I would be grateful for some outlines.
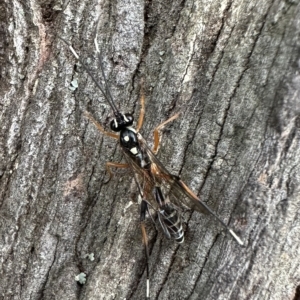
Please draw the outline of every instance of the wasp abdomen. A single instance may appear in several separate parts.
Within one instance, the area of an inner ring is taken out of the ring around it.
[[[163,223],[162,226],[165,233],[168,237],[174,239],[176,242],[181,243],[184,241],[184,234],[181,219],[179,214],[177,210],[170,205],[169,204],[165,204],[163,208],[159,211],[160,219],[161,223]]]

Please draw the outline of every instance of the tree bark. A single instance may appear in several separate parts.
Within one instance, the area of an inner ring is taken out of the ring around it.
[[[104,66],[116,104],[122,111],[139,113],[139,98],[143,79],[146,103],[146,115],[142,133],[152,146],[152,131],[159,124],[179,111],[181,117],[165,128],[158,157],[171,173],[177,174],[227,223],[242,237],[246,247],[241,247],[224,232],[212,217],[189,211],[182,213],[186,224],[185,243],[180,245],[166,239],[149,218],[147,224],[150,248],[150,299],[300,299],[299,239],[300,233],[299,204],[300,162],[300,5],[298,0],[222,1],[143,1],[125,0],[37,1],[5,0],[0,3],[1,90],[0,183],[1,276],[0,299],[144,299],[146,287],[145,276],[145,259],[141,238],[136,188],[130,172],[117,171],[113,179],[106,185],[105,162],[110,161],[121,162],[123,157],[117,142],[101,134],[83,113],[88,110],[107,129],[113,113],[101,93],[58,36],[70,42],[101,82],[101,76],[93,42],[96,32],[103,57]],[[74,279],[80,273],[86,273],[86,283],[82,285]],[[95,259],[91,260],[86,256],[92,253]]]

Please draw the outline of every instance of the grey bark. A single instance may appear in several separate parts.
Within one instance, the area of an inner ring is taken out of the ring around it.
[[[150,219],[147,223],[150,247],[151,299],[300,299],[299,249],[300,223],[299,211],[300,153],[300,8],[299,1],[260,0],[256,1],[136,1],[132,0],[108,1],[37,1],[1,0],[0,7],[1,94],[0,211],[1,248],[0,265],[0,299],[145,299],[145,261],[139,225],[139,211],[134,183],[129,173],[118,172],[106,186],[105,161],[122,161],[122,155],[116,141],[103,136],[83,114],[88,109],[106,128],[112,115],[111,110],[91,80],[57,36],[61,36],[70,41],[96,74],[100,75],[96,60],[93,39],[96,32],[114,98],[120,109],[138,114],[139,106],[140,82],[144,80],[146,100],[146,116],[142,133],[152,144],[152,129],[178,111],[181,117],[164,130],[159,158],[171,172],[177,174],[241,236],[246,245],[243,249],[233,241],[211,217],[188,211],[183,214],[186,224],[186,239],[182,246],[166,240],[161,232],[156,230]],[[87,282],[82,286],[75,281],[75,276],[82,272],[87,273]],[[69,86],[74,80],[78,80],[78,87],[74,92]],[[94,262],[85,257],[94,252]]]

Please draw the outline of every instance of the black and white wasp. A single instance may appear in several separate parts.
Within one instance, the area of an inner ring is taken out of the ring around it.
[[[157,212],[159,223],[166,237],[180,243],[184,242],[184,235],[180,213],[177,208],[184,206],[202,213],[206,213],[212,215],[230,234],[237,242],[238,244],[243,245],[242,240],[203,202],[194,193],[178,176],[171,174],[157,158],[155,154],[157,153],[159,147],[160,139],[159,132],[164,126],[178,117],[178,113],[158,126],[154,131],[154,145],[151,150],[139,132],[143,123],[145,111],[144,95],[141,96],[141,109],[135,130],[133,127],[134,118],[132,114],[128,113],[123,114],[117,109],[110,91],[104,71],[101,55],[97,42],[97,38],[95,38],[95,43],[100,67],[105,86],[99,83],[89,69],[83,62],[71,45],[65,39],[60,38],[70,49],[73,54],[90,76],[103,95],[107,102],[113,110],[114,118],[110,123],[110,127],[113,132],[107,132],[88,112],[86,115],[104,135],[118,140],[126,159],[126,163],[117,163],[107,162],[106,167],[111,179],[112,175],[111,168],[131,168],[134,178],[139,190],[138,192],[141,200],[140,213],[140,219],[143,242],[145,249],[147,263],[146,267],[147,285],[146,297],[148,300],[150,296],[149,287],[149,261],[148,240],[145,225],[146,214],[150,207]]]

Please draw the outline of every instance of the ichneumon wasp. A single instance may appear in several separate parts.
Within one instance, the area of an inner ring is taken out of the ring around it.
[[[184,235],[180,213],[177,207],[184,206],[200,212],[212,215],[230,234],[235,239],[238,244],[243,245],[242,240],[203,202],[198,197],[179,177],[170,173],[156,157],[160,142],[160,130],[170,122],[177,118],[179,114],[173,116],[158,126],[154,131],[154,145],[151,150],[139,132],[143,123],[145,112],[145,104],[143,92],[140,99],[141,107],[139,118],[135,130],[132,126],[134,121],[133,115],[129,113],[122,114],[117,108],[112,97],[104,71],[101,54],[99,50],[96,36],[95,41],[96,50],[101,71],[105,86],[99,83],[90,70],[84,63],[71,45],[61,37],[59,38],[68,46],[72,53],[82,66],[85,69],[101,92],[113,111],[114,115],[114,119],[110,121],[110,127],[113,132],[107,132],[87,111],[85,114],[103,134],[110,137],[118,140],[126,159],[126,163],[114,163],[110,162],[106,163],[106,170],[109,172],[109,181],[112,176],[111,168],[130,168],[137,186],[140,200],[140,220],[142,235],[146,258],[146,268],[147,284],[146,297],[148,300],[150,296],[149,285],[149,259],[148,240],[145,226],[146,212],[151,216],[149,209],[151,208],[157,212],[159,223],[166,237],[180,243],[184,242]]]

